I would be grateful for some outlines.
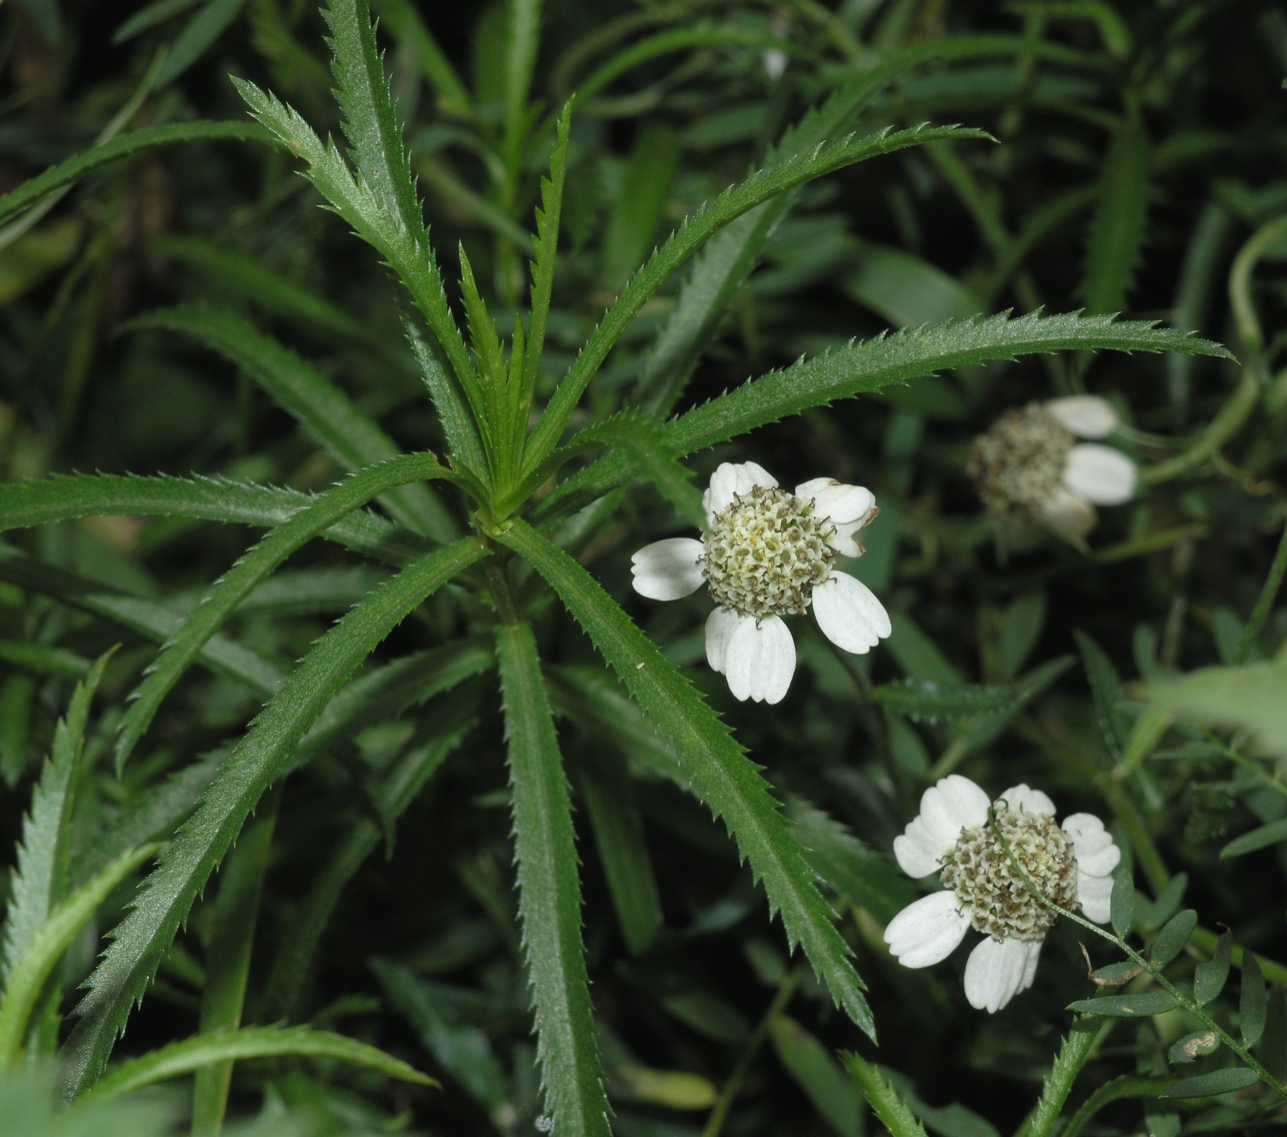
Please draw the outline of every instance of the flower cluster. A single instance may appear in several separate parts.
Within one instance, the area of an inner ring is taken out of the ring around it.
[[[988,513],[1003,524],[1015,528],[1039,526],[1075,543],[1080,543],[1096,523],[1095,505],[1118,505],[1130,500],[1136,489],[1137,473],[1133,461],[1120,451],[1097,442],[1078,442],[1077,439],[1105,439],[1119,425],[1116,413],[1109,403],[1095,396],[1075,396],[1031,404],[1008,412],[973,443],[968,469]]]
[[[672,538],[649,544],[632,556],[633,588],[645,597],[666,602],[688,596],[706,584],[716,605],[706,623],[706,652],[711,668],[725,676],[734,697],[776,704],[785,696],[794,674],[796,659],[794,640],[781,617],[805,613],[811,605],[822,632],[842,650],[862,654],[891,633],[888,612],[864,583],[834,568],[837,556],[862,556],[858,534],[879,513],[870,490],[824,478],[812,479],[786,492],[758,463],[720,464],[703,497],[707,526],[702,539]]]
[[[1033,983],[1043,940],[1056,918],[1047,901],[1067,910],[1078,905],[1087,918],[1101,924],[1108,920],[1113,871],[1120,861],[1120,852],[1099,818],[1087,813],[1072,814],[1057,826],[1054,805],[1046,794],[1022,784],[1008,789],[994,805],[980,787],[961,775],[951,775],[924,791],[919,814],[894,841],[894,854],[902,870],[917,880],[938,872],[944,888],[907,905],[886,927],[884,937],[893,955],[905,966],[918,969],[940,962],[955,950],[971,927],[985,936],[969,954],[964,979],[966,998],[973,1007],[995,1013]]]

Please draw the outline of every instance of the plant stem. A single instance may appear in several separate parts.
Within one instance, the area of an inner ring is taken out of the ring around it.
[[[1285,525],[1281,538],[1262,589],[1242,634],[1235,656],[1235,663],[1244,663],[1261,629],[1264,625],[1273,607],[1287,571],[1287,525]]]
[[[851,1073],[858,1082],[868,1102],[880,1120],[894,1137],[926,1137],[925,1129],[906,1104],[884,1077],[876,1066],[868,1063],[857,1053],[846,1054],[846,1063]]]
[[[1031,1112],[1016,1132],[1015,1137],[1048,1137],[1058,1121],[1076,1079],[1087,1062],[1100,1047],[1115,1025],[1114,1020],[1105,1020],[1098,1030],[1092,1032],[1074,1031],[1067,1036],[1044,1082],[1040,1098]]]
[[[732,1104],[746,1077],[752,1061],[764,1042],[773,1018],[784,1010],[792,998],[801,978],[801,971],[790,971],[782,980],[772,1002],[745,1046],[736,1066],[726,1082],[702,1132],[702,1137],[718,1137],[722,1130]]]

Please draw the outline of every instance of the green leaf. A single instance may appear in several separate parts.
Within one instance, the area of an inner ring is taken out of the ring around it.
[[[459,388],[412,320],[404,317],[403,326],[423,383],[438,416],[454,462],[477,476],[488,469],[488,462],[478,430],[467,403]]]
[[[1175,999],[1166,991],[1147,991],[1133,994],[1102,996],[1075,1001],[1067,1006],[1067,1010],[1078,1013],[1113,1018],[1128,1018],[1150,1016],[1164,1013],[1176,1007]]]
[[[918,721],[935,723],[1005,710],[1012,705],[1016,694],[1015,688],[1007,685],[968,685],[944,686],[929,680],[912,679],[878,685],[871,690],[871,700],[888,709]]]
[[[157,80],[158,86],[168,85],[178,78],[202,56],[237,18],[245,0],[207,0],[173,41],[163,63]]]
[[[157,1049],[121,1065],[84,1095],[82,1101],[96,1103],[135,1092],[149,1085],[189,1074],[211,1064],[247,1059],[306,1057],[340,1062],[374,1070],[388,1077],[423,1086],[438,1086],[436,1081],[402,1061],[373,1046],[344,1036],[303,1026],[287,1027],[269,1026],[203,1034]]]
[[[613,197],[612,210],[602,242],[602,283],[607,290],[614,290],[621,286],[654,245],[657,227],[661,221],[678,165],[681,147],[678,135],[669,125],[654,123],[641,127],[621,170],[619,190]]]
[[[1181,1099],[1213,1096],[1248,1088],[1258,1082],[1258,1075],[1253,1071],[1244,1067],[1231,1067],[1180,1080],[1170,1085],[1158,1095],[1164,1099]]]
[[[523,556],[553,588],[656,729],[666,735],[689,778],[693,793],[725,824],[767,895],[771,913],[781,915],[791,949],[801,945],[820,981],[855,1024],[874,1038],[875,1026],[847,946],[834,925],[832,912],[818,891],[808,862],[763,778],[725,726],[679,672],[583,567],[521,520],[513,520],[493,536]]]
[[[635,956],[644,954],[653,943],[664,922],[659,891],[631,781],[622,771],[605,765],[587,765],[577,783],[584,803],[602,868],[627,950]]]
[[[175,633],[184,619],[180,613],[156,603],[118,591],[47,564],[34,561],[0,544],[0,580],[7,580],[35,593],[50,596],[69,606],[127,628],[150,640],[163,641]],[[241,681],[262,694],[272,694],[280,685],[281,675],[277,668],[252,651],[217,634],[210,638],[200,650],[200,659],[205,665]]]
[[[769,1035],[779,1060],[818,1112],[840,1137],[860,1137],[863,1132],[863,1100],[854,1084],[824,1046],[795,1020],[780,1013],[769,1021]]]
[[[1115,131],[1102,163],[1098,202],[1093,217],[1087,251],[1082,290],[1087,309],[1093,313],[1118,312],[1125,306],[1144,241],[1148,201],[1149,151],[1148,140],[1137,115],[1131,114],[1123,118]]]
[[[245,122],[189,122],[144,128],[117,136],[68,159],[24,183],[14,190],[0,197],[0,222],[6,221],[50,193],[75,183],[85,174],[112,162],[156,147],[191,142],[229,140],[262,142],[266,139],[261,131]]]
[[[1033,649],[1045,624],[1047,609],[1047,601],[1045,592],[1034,591],[1024,593],[1002,611],[999,622],[996,650],[996,666],[1000,679],[1010,679],[1014,677]]]
[[[1282,653],[1274,661],[1237,667],[1210,667],[1198,670],[1176,679],[1159,679],[1149,683],[1145,693],[1152,701],[1170,710],[1183,720],[1231,725],[1252,731],[1267,750],[1280,756],[1287,755],[1287,700],[1281,697],[1287,686],[1287,653]]]
[[[6,923],[0,971],[0,981],[5,980],[38,937],[52,910],[65,898],[69,885],[70,822],[78,800],[83,768],[86,729],[90,705],[112,651],[99,658],[86,678],[75,689],[65,717],[56,724],[52,752],[33,794],[31,808],[23,822],[22,835],[18,845],[16,870],[10,882],[6,899]]]
[[[544,347],[546,329],[558,256],[558,241],[567,164],[573,102],[569,100],[564,106],[555,124],[556,138],[550,161],[549,176],[541,179],[541,202],[536,211],[536,249],[531,268],[530,321],[526,342],[522,396],[518,403],[523,413],[522,427],[525,441],[526,419]]]
[[[1287,818],[1268,823],[1246,833],[1230,842],[1222,848],[1219,855],[1223,859],[1238,857],[1287,840]]]
[[[311,437],[347,469],[355,470],[399,456],[399,446],[375,423],[366,417],[336,385],[298,356],[230,311],[177,307],[148,313],[131,321],[126,327],[137,329],[164,329],[194,336],[236,364],[255,380],[275,401],[297,419]],[[441,541],[451,540],[459,531],[450,513],[425,486],[402,486],[387,491],[382,497],[391,515],[405,526]]]
[[[1114,874],[1110,898],[1110,919],[1111,925],[1118,936],[1124,939],[1134,926],[1137,903],[1136,891],[1130,873],[1122,866]]]
[[[1255,955],[1249,951],[1245,953],[1242,966],[1239,1011],[1239,1023],[1243,1044],[1251,1049],[1259,1042],[1264,1032],[1268,1009],[1268,992],[1263,972]]]
[[[241,601],[291,554],[341,518],[383,493],[410,482],[451,476],[431,455],[408,455],[391,459],[353,475],[264,537],[222,576],[159,652],[121,722],[115,753],[118,777],[132,751],[150,725],[162,703],[200,651]]]
[[[609,1107],[602,1081],[581,934],[581,901],[577,858],[568,789],[534,637],[528,625],[505,624],[497,629],[497,652],[503,698],[521,922],[533,1006],[546,1107],[558,1131],[574,1137],[610,1134]]]
[[[218,477],[180,477],[99,474],[95,475],[58,475],[26,482],[0,484],[0,531],[92,516],[178,517],[270,528],[280,524],[319,499],[314,495],[291,489],[256,485]],[[423,544],[372,512],[352,513],[320,535],[360,554],[401,564],[424,550]]]
[[[927,1137],[924,1127],[890,1084],[878,1066],[868,1063],[856,1053],[847,1053],[844,1058],[847,1069],[863,1091],[864,1095],[879,1119],[893,1137]]]
[[[582,395],[624,330],[651,295],[715,232],[747,211],[781,193],[827,173],[882,154],[945,139],[987,139],[986,132],[955,127],[936,127],[927,124],[904,131],[884,130],[860,139],[848,138],[819,148],[810,155],[791,158],[779,165],[761,169],[742,182],[724,191],[686,219],[638,270],[603,317],[560,384],[531,438],[529,468],[540,464],[557,443]]]
[[[268,785],[289,768],[300,741],[356,668],[408,614],[444,584],[486,555],[482,542],[467,538],[421,557],[375,590],[317,641],[255,721],[214,778],[195,813],[180,830],[140,892],[138,904],[114,931],[113,941],[88,982],[88,991],[78,1009],[82,1020],[65,1048],[64,1085],[73,1096],[96,1082],[134,1003],[141,998],[188,910]]]
[[[1122,685],[1116,670],[1102,648],[1087,634],[1079,630],[1074,630],[1074,635],[1089,680],[1097,722],[1109,761],[1115,763],[1121,760],[1125,739],[1119,718],[1118,705],[1123,697]]]
[[[67,678],[80,678],[86,674],[91,664],[82,657],[69,649],[23,641],[0,640],[0,662],[14,665],[37,674],[60,676]]]
[[[450,308],[434,253],[423,226],[409,230],[399,214],[393,213],[365,180],[355,177],[333,143],[324,144],[298,112],[251,83],[234,78],[233,82],[256,118],[282,146],[306,163],[308,179],[359,237],[375,248],[398,275],[433,333],[471,407],[486,427],[486,404],[483,391],[463,339]]]
[[[763,376],[690,411],[667,426],[672,452],[679,458],[814,407],[949,370],[1078,348],[1160,352],[1175,351],[1232,358],[1223,346],[1178,331],[1157,327],[1154,322],[1121,321],[1105,316],[1031,314],[1015,318],[1005,313],[901,331],[842,347]],[[624,482],[627,468],[624,458],[608,457],[567,481],[546,499],[539,516],[569,498],[576,503]]]
[[[251,820],[221,868],[218,894],[212,909],[212,930],[206,955],[206,981],[201,1004],[199,1034],[207,1038],[220,1032],[236,1030],[241,1024],[263,885],[268,873],[280,793],[273,792],[268,807],[259,811]],[[192,1129],[196,1135],[217,1135],[223,1124],[233,1072],[231,1059],[203,1065],[196,1073],[193,1086]]]
[[[427,242],[428,235],[413,178],[402,127],[384,71],[367,0],[329,0],[321,10],[331,33],[332,67],[342,126],[350,147],[350,156],[359,177],[372,189],[390,216],[397,217],[414,240]]]
[[[1200,962],[1195,970],[1193,989],[1194,998],[1199,1005],[1206,1005],[1218,997],[1224,988],[1230,972],[1232,947],[1232,935],[1226,931],[1219,939],[1211,959]]]
[[[1175,915],[1163,926],[1150,946],[1150,958],[1153,965],[1159,968],[1164,967],[1183,951],[1190,936],[1197,924],[1197,912],[1192,909],[1185,909]]]
[[[1169,1064],[1185,1064],[1213,1053],[1219,1048],[1220,1042],[1218,1034],[1213,1030],[1204,1029],[1185,1035],[1172,1044],[1168,1050],[1167,1059]]]
[[[9,1068],[20,1053],[29,1018],[47,979],[67,948],[112,892],[157,851],[157,845],[147,845],[131,851],[113,862],[52,910],[31,940],[24,943],[21,954],[12,960],[0,1008],[0,1069]]]
[[[156,0],[145,5],[126,19],[117,27],[112,36],[112,45],[119,45],[128,41],[195,6],[203,0]]]
[[[411,53],[412,58],[437,93],[441,109],[446,112],[467,115],[470,111],[470,97],[451,63],[431,34],[411,0],[375,0],[375,7],[385,24]]]
[[[1128,960],[1100,967],[1091,973],[1091,980],[1097,986],[1106,986],[1111,987],[1123,985],[1144,974],[1144,968],[1132,961]]]

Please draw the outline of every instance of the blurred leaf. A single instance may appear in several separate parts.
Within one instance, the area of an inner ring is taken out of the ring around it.
[[[1287,756],[1287,700],[1280,697],[1287,686],[1287,652],[1273,661],[1237,667],[1211,667],[1195,671],[1176,679],[1157,679],[1147,684],[1146,693],[1151,700],[1171,711],[1182,720],[1236,726],[1253,732],[1264,747],[1275,754]]]
[[[1238,857],[1282,842],[1287,840],[1287,817],[1261,826],[1233,840],[1223,847],[1220,852],[1221,859]]]
[[[162,66],[157,81],[159,87],[170,84],[201,58],[236,19],[246,0],[206,0],[202,9],[191,18],[173,42]]]
[[[1249,1048],[1254,1047],[1260,1040],[1264,1032],[1268,1010],[1268,992],[1263,972],[1255,955],[1248,951],[1244,957],[1241,974],[1241,986],[1239,1006],[1239,1023],[1243,1044]]]
[[[1128,936],[1134,925],[1137,902],[1136,892],[1129,872],[1119,869],[1114,875],[1110,899],[1110,921],[1114,931],[1123,939]]]
[[[718,1090],[708,1079],[694,1073],[658,1070],[632,1064],[616,1066],[613,1071],[614,1080],[620,1084],[625,1094],[637,1100],[672,1110],[697,1111],[709,1109],[718,1100]]]
[[[1198,1075],[1178,1081],[1163,1090],[1159,1096],[1164,1099],[1182,1099],[1212,1096],[1232,1092],[1250,1087],[1259,1080],[1255,1072],[1244,1067],[1232,1067],[1205,1074]]]
[[[1137,115],[1127,114],[1116,128],[1101,167],[1099,196],[1090,231],[1083,278],[1082,294],[1089,312],[1119,312],[1125,305],[1141,254],[1145,236],[1148,203],[1149,153],[1148,139]]]
[[[862,1137],[863,1098],[855,1085],[823,1045],[797,1022],[783,1013],[770,1020],[770,1038],[780,1061],[817,1111],[840,1137]]]

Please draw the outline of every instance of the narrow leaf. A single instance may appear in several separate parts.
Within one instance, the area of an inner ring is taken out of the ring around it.
[[[114,861],[60,904],[41,925],[35,937],[25,944],[22,954],[13,960],[0,1006],[0,1069],[9,1068],[19,1053],[30,1015],[47,979],[67,948],[112,892],[157,851],[157,845],[147,845],[131,851]]]
[[[211,1064],[246,1059],[304,1057],[341,1062],[374,1070],[388,1077],[423,1086],[438,1086],[436,1081],[402,1061],[373,1046],[344,1036],[303,1026],[290,1027],[258,1027],[199,1035],[161,1048],[123,1064],[100,1082],[80,1100],[96,1103],[135,1092],[149,1085],[189,1074]]]
[[[1185,1064],[1213,1053],[1219,1048],[1220,1042],[1219,1037],[1215,1031],[1205,1029],[1185,1035],[1172,1044],[1168,1050],[1167,1059],[1170,1064]]]
[[[1143,247],[1148,200],[1149,150],[1148,141],[1138,116],[1133,114],[1125,116],[1115,131],[1103,161],[1098,201],[1094,212],[1088,245],[1082,292],[1089,312],[1096,313],[1118,312],[1125,306],[1132,281]]]
[[[1151,962],[1158,968],[1164,967],[1183,951],[1190,936],[1197,924],[1197,912],[1192,909],[1185,909],[1174,916],[1162,927],[1151,945],[1150,954]]]
[[[1263,972],[1255,955],[1247,951],[1242,965],[1239,1010],[1239,1023],[1243,1044],[1249,1048],[1254,1047],[1260,1040],[1264,1032],[1268,1009],[1268,992]]]
[[[1120,867],[1114,875],[1110,898],[1110,923],[1117,935],[1122,938],[1128,936],[1134,925],[1137,902],[1136,892],[1130,873]]]
[[[1179,1080],[1166,1088],[1158,1095],[1164,1099],[1183,1099],[1213,1096],[1248,1088],[1258,1082],[1258,1075],[1246,1067],[1231,1067],[1224,1069]]]
[[[504,707],[520,911],[547,1109],[558,1131],[573,1137],[610,1134],[609,1111],[598,1057],[581,934],[581,896],[569,794],[534,637],[528,625],[502,625],[497,632],[497,651]]]
[[[359,410],[343,391],[299,356],[230,311],[179,307],[151,312],[130,322],[133,329],[164,329],[194,336],[238,365],[303,426],[310,436],[347,469],[354,470],[396,457],[400,448],[380,427]],[[417,532],[427,533],[440,541],[451,540],[459,530],[449,512],[425,486],[402,486],[384,493],[385,504],[395,519]]]
[[[1218,940],[1212,958],[1199,963],[1195,971],[1193,989],[1194,997],[1199,1005],[1204,1005],[1216,999],[1224,988],[1230,972],[1232,947],[1232,935],[1226,931]]]
[[[544,577],[586,632],[655,728],[666,735],[688,773],[693,792],[725,824],[767,895],[771,913],[782,917],[790,948],[801,945],[819,979],[856,1025],[874,1038],[875,1026],[846,943],[835,928],[831,910],[818,891],[811,868],[762,776],[724,725],[681,674],[580,565],[521,520],[513,520],[494,537],[520,554]]]
[[[1068,1005],[1068,1010],[1077,1013],[1116,1018],[1142,1017],[1165,1013],[1176,1006],[1174,998],[1166,991],[1148,991],[1133,994],[1102,996],[1075,1001]]]
[[[1230,842],[1222,848],[1219,855],[1223,859],[1239,857],[1287,840],[1287,818],[1268,823],[1246,833]]]
[[[195,899],[269,784],[289,768],[297,745],[356,668],[407,615],[445,583],[486,554],[481,542],[469,537],[421,557],[370,594],[317,641],[255,721],[215,777],[196,812],[180,830],[140,892],[138,903],[113,934],[113,941],[88,982],[88,991],[78,1009],[82,1020],[65,1048],[64,1084],[70,1097],[84,1091],[98,1079],[133,1004],[143,996],[159,963]]]

